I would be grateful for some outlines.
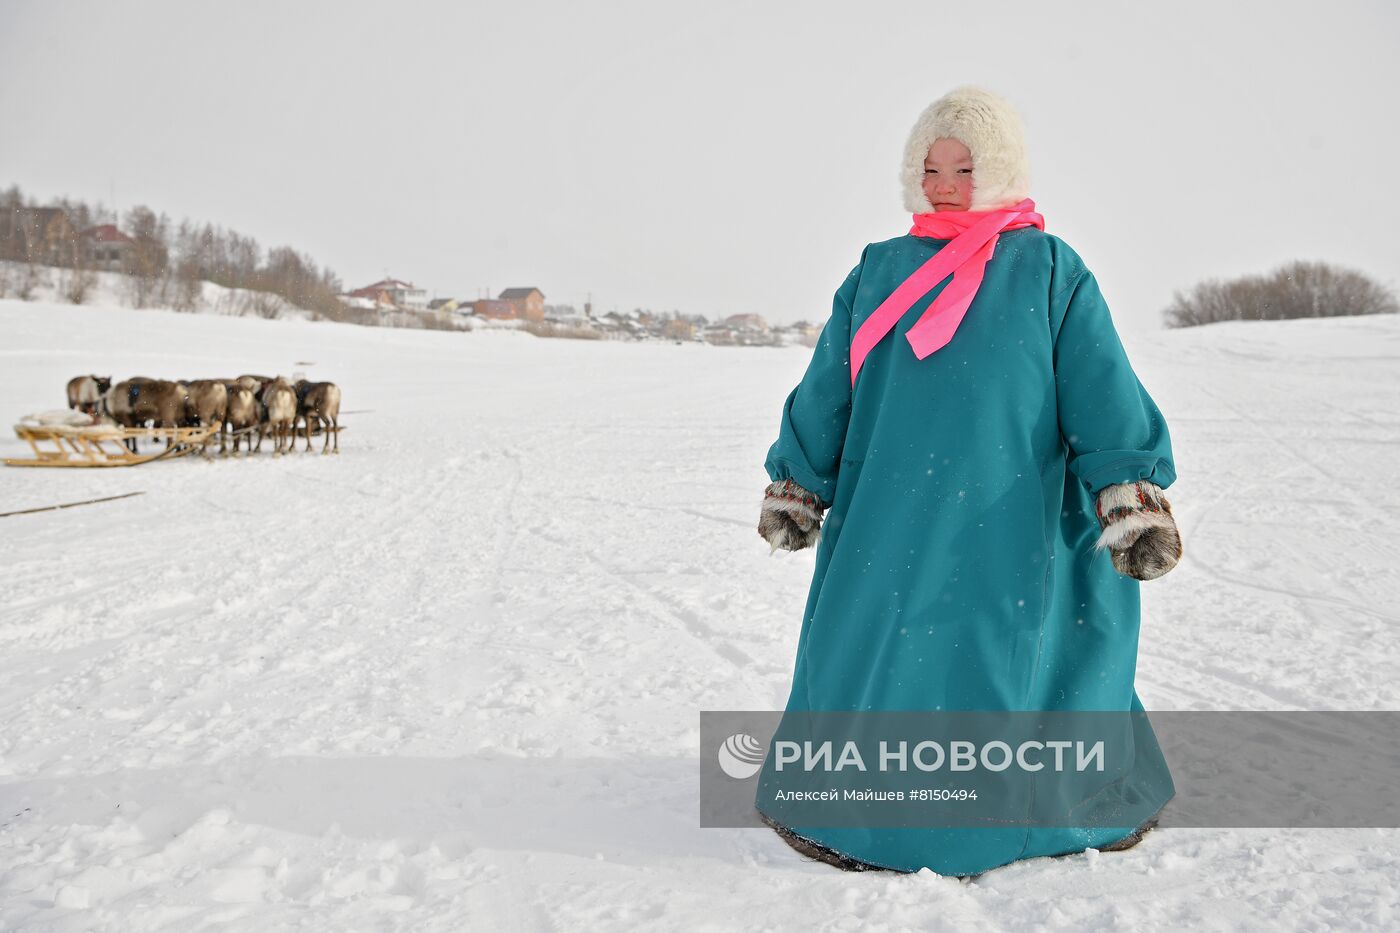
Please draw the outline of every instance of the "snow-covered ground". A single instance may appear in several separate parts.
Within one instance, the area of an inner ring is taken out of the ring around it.
[[[65,379],[77,373],[190,377],[302,371],[344,387],[342,455],[166,462],[120,470],[0,470],[0,513],[141,490],[124,500],[0,520],[0,930],[456,930],[1257,929],[1394,928],[1400,921],[1400,833],[1388,830],[1158,830],[1133,850],[1018,863],[968,883],[932,875],[851,875],[800,858],[769,831],[698,828],[698,711],[783,707],[813,554],[770,554],[753,529],[781,404],[811,351],[536,339],[518,332],[446,333],[0,301],[0,422],[62,405]],[[1124,337],[1139,374],[1169,418],[1180,477],[1169,494],[1186,544],[1181,566],[1145,586],[1139,690],[1148,709],[1400,709],[1400,578],[1392,530],[1400,519],[1400,318],[1373,317],[1244,324]],[[24,453],[7,435],[0,454]]]

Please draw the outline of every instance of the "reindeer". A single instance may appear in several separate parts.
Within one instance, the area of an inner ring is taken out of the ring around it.
[[[319,428],[326,433],[322,454],[330,453],[331,435],[335,436],[333,453],[338,454],[338,417],[342,393],[336,384],[329,382],[313,383],[303,379],[294,384],[298,402],[298,414],[304,421],[306,444],[306,452],[311,450],[311,423],[314,418]],[[292,433],[294,450],[296,433],[296,422],[294,419]]]
[[[224,382],[219,380],[195,380],[188,383],[186,399],[185,424],[207,427],[221,423],[226,419],[228,403],[228,389]],[[211,435],[206,437],[201,445],[201,454],[208,456],[208,447],[212,439]],[[223,432],[220,428],[221,453],[225,450]]]
[[[266,410],[263,398],[264,391],[273,380],[272,377],[254,374],[244,374],[236,378],[229,386],[230,390],[236,385],[246,388],[254,394],[255,402],[259,408],[256,451],[260,452],[267,420]]]
[[[221,454],[226,452],[224,437],[225,431],[232,436],[234,456],[238,457],[240,443],[244,438],[243,433],[257,428],[262,421],[260,405],[254,391],[235,382],[226,386],[227,394],[226,416],[221,433]],[[249,454],[253,453],[253,439],[251,435],[246,438]]]
[[[273,436],[275,444],[273,456],[281,456],[291,435],[291,427],[296,418],[297,402],[295,390],[284,378],[279,376],[263,390],[261,400],[266,410],[266,428]]]
[[[151,381],[148,377],[134,377],[111,386],[103,395],[99,408],[99,418],[125,428],[134,428],[142,425],[136,421],[133,402],[139,391],[139,387]],[[123,444],[133,453],[137,453],[137,441],[134,436],[123,439]]]
[[[268,414],[264,396],[265,390],[272,384],[270,379],[265,385],[252,389],[255,404],[257,411],[257,426],[256,433],[257,437],[255,451],[260,453],[262,442],[269,429],[268,422]]]
[[[184,384],[165,380],[153,380],[139,385],[132,403],[133,414],[138,425],[150,421],[155,427],[173,430],[179,427],[187,406],[187,390]],[[166,437],[166,449],[170,449],[174,443],[174,435],[169,433]]]
[[[154,422],[156,426],[175,429],[185,414],[185,391],[182,385],[172,382],[135,377],[112,386],[104,396],[106,413],[118,424],[124,427],[141,427],[148,421]],[[132,453],[136,452],[136,438],[129,438],[125,440]],[[173,445],[173,436],[167,436],[167,450]]]
[[[134,427],[127,398],[128,383],[120,383],[111,387],[103,394],[99,403],[97,415],[99,422],[114,424],[121,427]],[[135,438],[125,438],[122,443],[130,452],[136,453]]]
[[[111,388],[111,376],[82,375],[70,379],[66,387],[68,407],[94,416],[97,412],[103,395]]]

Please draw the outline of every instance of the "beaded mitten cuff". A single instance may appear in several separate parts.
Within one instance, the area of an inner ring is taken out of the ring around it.
[[[1109,549],[1114,566],[1121,573],[1139,580],[1151,580],[1164,574],[1175,566],[1183,552],[1179,531],[1171,512],[1170,504],[1156,484],[1142,480],[1105,487],[1098,493],[1096,510],[1102,531],[1095,544],[1096,550]]]
[[[818,497],[790,479],[772,483],[766,488],[757,532],[770,544],[772,549],[799,550],[813,545],[817,542],[824,508]]]

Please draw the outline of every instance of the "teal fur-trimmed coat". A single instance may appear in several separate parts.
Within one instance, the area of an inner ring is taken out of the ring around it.
[[[785,401],[779,433],[765,464],[772,481],[791,479],[818,496],[826,510],[800,633],[788,710],[1142,710],[1134,685],[1140,619],[1139,580],[1118,573],[1107,551],[1097,549],[1096,497],[1104,487],[1143,479],[1167,489],[1176,475],[1166,421],[1131,367],[1096,279],[1078,255],[1060,238],[1031,227],[1003,232],[979,290],[950,343],[919,361],[904,336],[943,286],[918,301],[866,358],[854,388],[849,374],[853,333],[892,291],[948,241],[908,235],[869,245],[839,289],[804,376]],[[1074,852],[1119,841],[1135,826],[1101,828],[889,829],[790,827],[809,839],[875,866],[971,875],[1023,858]],[[1150,727],[1140,742],[1124,791],[1166,804],[1175,789]],[[755,803],[764,812],[765,779]]]

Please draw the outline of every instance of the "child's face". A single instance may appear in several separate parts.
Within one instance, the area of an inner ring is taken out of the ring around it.
[[[931,146],[924,161],[923,192],[936,211],[965,211],[970,209],[973,187],[973,165],[970,152],[964,144],[957,140],[949,138],[938,138]]]

